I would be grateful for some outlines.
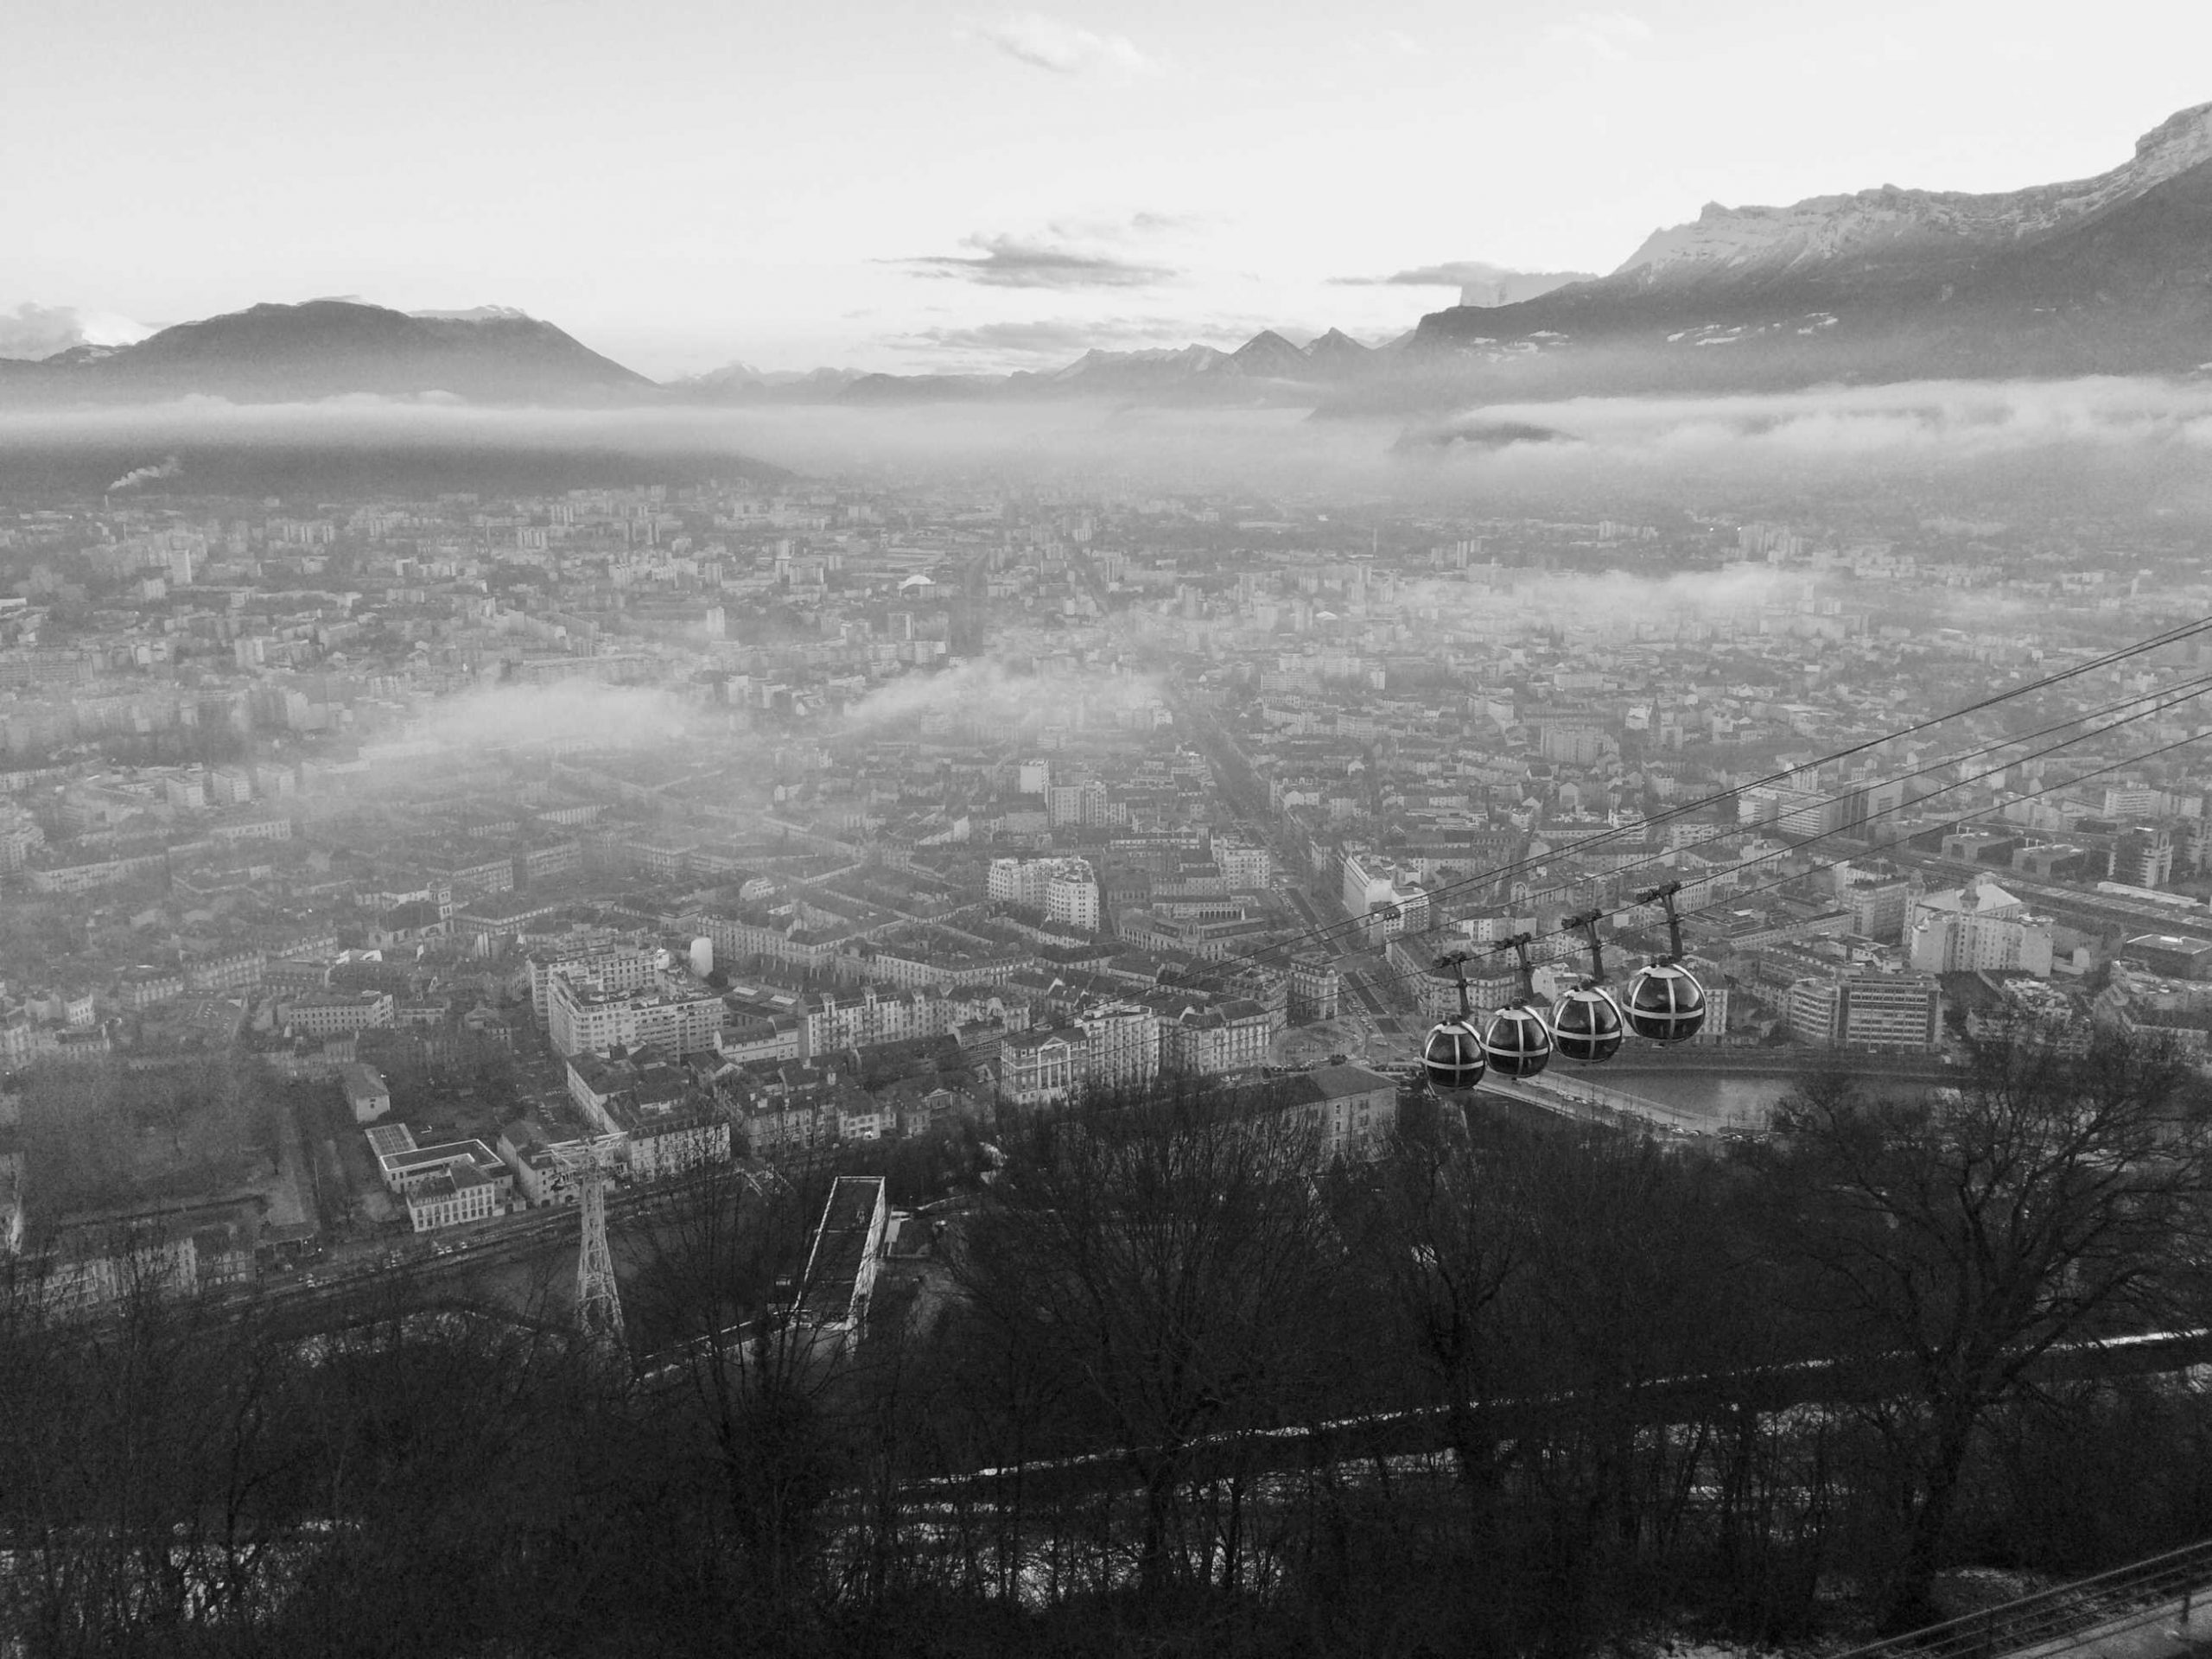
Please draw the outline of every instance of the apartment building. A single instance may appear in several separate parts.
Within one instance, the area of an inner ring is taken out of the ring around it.
[[[525,1117],[503,1126],[495,1148],[513,1173],[516,1189],[531,1207],[576,1201],[576,1194],[541,1124]]]
[[[368,1065],[354,1062],[340,1067],[340,1082],[356,1123],[367,1124],[391,1112],[391,1100],[389,1086],[381,1072]]]
[[[1367,854],[1347,853],[1343,859],[1341,899],[1346,910],[1354,918],[1363,918],[1363,929],[1370,944],[1426,931],[1428,925],[1429,894],[1409,874]]]
[[[406,1203],[413,1230],[419,1232],[486,1219],[503,1212],[515,1178],[510,1167],[483,1141],[472,1140],[423,1147],[415,1147],[411,1133],[402,1124],[369,1130],[368,1138],[385,1186]]]
[[[999,1044],[999,1091],[1001,1100],[1018,1106],[1033,1108],[1064,1104],[1072,1097],[1080,1082],[1084,1035],[1078,1030],[1058,1027],[1007,1034]]]
[[[388,992],[365,991],[357,993],[325,992],[294,995],[277,1003],[276,1012],[276,1023],[299,1035],[321,1039],[369,1029],[390,1028],[394,1023],[395,998]]]
[[[1073,1021],[1084,1038],[1077,1060],[1078,1081],[1087,1088],[1115,1090],[1142,1087],[1158,1076],[1160,1069],[1160,1024],[1157,1012],[1135,1002],[1114,1002],[1086,1007]]]
[[[654,955],[612,933],[597,933],[552,944],[530,957],[529,963],[533,1012],[542,1029],[550,1022],[550,989],[551,976],[557,971],[591,981],[603,992],[620,992],[641,989],[653,984],[658,970]]]
[[[732,1150],[730,1119],[718,1111],[698,1110],[659,1116],[641,1115],[629,1132],[627,1153],[632,1174],[644,1180],[668,1179],[710,1164],[728,1162]]]
[[[473,1164],[457,1163],[413,1185],[404,1195],[413,1231],[421,1233],[489,1219],[503,1212],[495,1183]]]
[[[2048,923],[2031,914],[2025,903],[1992,881],[1982,880],[1963,888],[1924,895],[1915,904],[1908,941],[1910,966],[1920,973],[2015,970],[2048,978],[2053,969],[2053,931]]]
[[[1790,987],[1787,1006],[1791,1034],[1800,1042],[1820,1046],[1860,1048],[1876,1052],[1931,1052],[1940,1049],[1942,1033],[1941,988],[1935,976],[1920,973],[1888,975],[1840,971],[1798,981]]]
[[[566,1057],[585,1052],[606,1053],[616,1048],[640,1048],[672,1060],[687,1052],[715,1050],[728,1012],[718,995],[703,988],[691,989],[669,976],[645,988],[609,991],[584,976],[556,971],[548,977],[548,1035],[556,1051]]]
[[[1364,1161],[1381,1154],[1397,1124],[1397,1086],[1391,1077],[1357,1065],[1339,1065],[1318,1068],[1287,1080],[1282,1089],[1287,1109],[1299,1111],[1317,1135],[1325,1157]]]
[[[1160,1025],[1160,1069],[1164,1072],[1185,1075],[1217,1075],[1256,1069],[1267,1064],[1271,1040],[1281,1025],[1261,1004],[1237,998],[1207,1009],[1184,1008],[1174,1018],[1163,1017]]]

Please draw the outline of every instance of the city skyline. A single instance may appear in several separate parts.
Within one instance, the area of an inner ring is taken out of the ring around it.
[[[588,16],[552,10],[523,38],[488,6],[376,5],[344,25],[256,5],[227,6],[179,40],[124,4],[58,9],[12,25],[22,47],[0,70],[0,142],[28,164],[0,192],[21,237],[0,261],[0,330],[78,323],[95,340],[257,303],[347,293],[406,309],[515,305],[656,378],[704,371],[736,358],[773,370],[833,363],[911,372],[1055,366],[1088,349],[1236,343],[1262,327],[1387,338],[1453,301],[1459,261],[1528,270],[1611,270],[1655,228],[1694,218],[1702,202],[1772,203],[1883,184],[1986,191],[2108,169],[2152,121],[2203,97],[2195,70],[2212,23],[2180,4],[2127,4],[2085,39],[2049,7],[1861,8],[1848,16],[1784,21],[1733,4],[1551,11],[1516,5],[1480,19],[1405,0],[1361,17],[1282,21],[1245,3],[709,17],[652,4],[627,36],[645,54],[613,68]],[[98,63],[98,75],[57,76],[55,65]],[[288,98],[288,67],[315,98]]]
[[[361,0],[350,9],[80,0],[0,27],[0,1656],[955,1655],[1844,1659],[2188,1659],[2212,1624],[2204,1240],[2212,1235],[2212,8],[2171,0],[1754,9],[1748,0],[1395,1],[1301,13],[1236,0],[751,8]]]

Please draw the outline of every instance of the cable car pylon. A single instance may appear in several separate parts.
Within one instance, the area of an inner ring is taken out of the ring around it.
[[[613,1362],[625,1356],[625,1339],[619,1289],[607,1232],[605,1188],[623,1154],[626,1136],[616,1134],[555,1146],[554,1155],[577,1186],[581,1224],[575,1315],[579,1333],[600,1356]]]

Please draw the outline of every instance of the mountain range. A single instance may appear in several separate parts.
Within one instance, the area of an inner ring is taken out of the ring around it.
[[[1656,232],[1611,275],[1493,309],[1452,308],[1423,317],[1405,352],[1414,372],[1390,391],[1398,403],[1440,393],[1496,399],[1599,393],[1769,389],[1850,380],[2190,372],[2212,366],[2212,103],[2182,111],[2142,137],[2127,162],[2088,180],[1985,194],[1883,188],[1771,207],[1707,207],[1695,221]]]
[[[125,401],[202,393],[248,401],[434,392],[486,403],[823,402],[873,404],[1030,398],[1302,404],[1341,412],[1390,411],[1589,394],[1780,389],[1839,381],[2212,371],[2212,103],[2180,111],[2145,135],[2123,164],[2088,180],[1984,194],[1883,187],[1774,207],[1707,206],[1694,221],[1656,231],[1609,276],[1578,279],[1499,271],[1465,288],[1462,304],[1426,315],[1408,335],[1371,348],[1334,329],[1304,346],[1265,330],[1233,350],[1092,351],[1057,370],[1004,375],[766,374],[742,364],[663,387],[589,350],[555,326],[505,308],[411,315],[342,299],[268,306],[164,329],[131,346],[77,347],[36,362],[0,359],[0,404]]]
[[[348,299],[321,299],[294,305],[270,304],[162,329],[136,344],[111,347],[80,346],[39,360],[0,359],[0,403],[128,402],[200,393],[244,402],[294,401],[358,393],[411,395],[440,392],[476,403],[632,403],[660,395],[654,382],[592,351],[555,326],[508,308],[486,307],[467,312],[408,314]]]

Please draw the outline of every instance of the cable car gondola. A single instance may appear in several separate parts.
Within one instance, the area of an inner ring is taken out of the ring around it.
[[[1430,1086],[1440,1091],[1455,1092],[1471,1090],[1482,1080],[1487,1067],[1481,1039],[1472,1021],[1464,970],[1464,956],[1448,958],[1457,982],[1459,1012],[1457,1017],[1442,1021],[1430,1030],[1422,1047],[1422,1068]]]
[[[1704,988],[1681,963],[1682,950],[1680,918],[1674,902],[1681,883],[1670,882],[1639,895],[1639,903],[1660,902],[1664,907],[1669,935],[1669,953],[1637,970],[1630,982],[1623,1008],[1628,1028],[1639,1038],[1664,1046],[1688,1041],[1697,1034],[1705,1022],[1707,1001]]]
[[[1520,1000],[1492,1013],[1485,1025],[1481,1045],[1489,1065],[1503,1077],[1531,1078],[1546,1069],[1553,1050],[1553,1035],[1533,988],[1533,971],[1528,948],[1534,936],[1522,932],[1506,942],[1514,945],[1519,958],[1523,993]]]
[[[1567,925],[1585,931],[1592,955],[1592,973],[1563,994],[1554,1004],[1551,1020],[1553,1042],[1557,1052],[1570,1061],[1584,1065],[1601,1064],[1612,1058],[1621,1047],[1625,1030],[1624,1011],[1605,986],[1601,946],[1596,929],[1602,912],[1595,911],[1569,919]]]

